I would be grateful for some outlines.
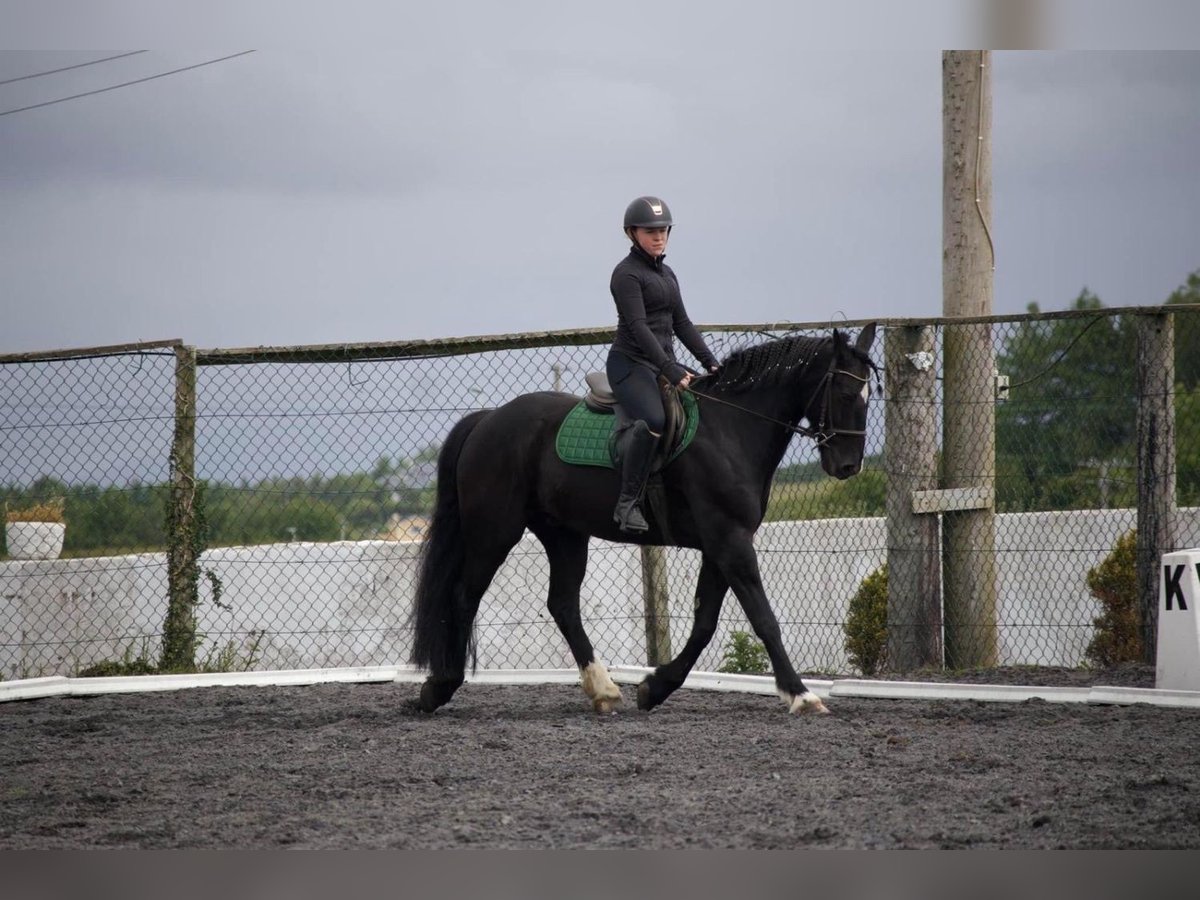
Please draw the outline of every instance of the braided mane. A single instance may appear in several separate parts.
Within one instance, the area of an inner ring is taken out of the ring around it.
[[[735,393],[755,386],[778,384],[798,368],[806,366],[821,350],[825,345],[832,343],[832,336],[797,335],[769,341],[732,352],[722,363],[717,379],[709,386]]]

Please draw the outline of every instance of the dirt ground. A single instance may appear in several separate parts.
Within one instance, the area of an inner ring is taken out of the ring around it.
[[[625,708],[612,716],[596,717],[577,687],[469,685],[432,717],[414,709],[415,684],[195,689],[168,693],[35,700],[0,704],[0,848],[159,847],[426,847],[1029,848],[1200,848],[1200,711],[1070,704],[836,700],[829,717],[790,718],[777,698],[683,690],[650,714],[635,710],[633,687],[624,686]],[[1153,671],[1132,669],[1100,674],[1056,670],[992,671],[990,680],[1029,684],[1151,684]]]

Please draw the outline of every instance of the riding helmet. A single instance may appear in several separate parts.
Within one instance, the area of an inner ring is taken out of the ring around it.
[[[627,230],[634,227],[652,228],[657,227],[673,227],[673,222],[670,210],[666,203],[659,198],[652,196],[642,196],[631,202],[625,211],[623,228]]]

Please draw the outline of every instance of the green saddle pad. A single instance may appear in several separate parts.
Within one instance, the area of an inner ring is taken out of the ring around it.
[[[570,410],[559,429],[556,439],[556,450],[560,459],[569,464],[615,468],[609,449],[610,438],[616,419],[615,415],[593,412],[581,401]],[[685,423],[682,439],[668,461],[673,460],[693,441],[699,422],[699,412],[697,402],[692,394],[684,392],[681,399],[685,414]]]

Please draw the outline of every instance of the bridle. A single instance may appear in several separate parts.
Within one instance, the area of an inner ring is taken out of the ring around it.
[[[823,377],[807,406],[802,417],[812,421],[808,413],[818,394],[822,395],[820,413],[816,429],[806,429],[805,433],[814,439],[818,447],[824,446],[829,440],[838,435],[855,436],[865,436],[865,429],[853,429],[839,428],[833,425],[831,416],[833,376],[838,375],[845,375],[867,385],[870,376],[860,376],[843,369],[831,368]]]
[[[822,377],[800,417],[812,422],[813,418],[809,414],[819,395],[821,402],[816,428],[786,422],[757,412],[746,407],[694,389],[689,385],[686,390],[707,400],[725,405],[772,423],[789,431],[813,439],[818,448],[823,447],[836,436],[865,436],[866,430],[841,428],[833,425],[830,417],[833,379],[835,375],[845,375],[864,384],[869,382],[870,376],[861,376],[843,369],[835,368],[833,363]],[[871,367],[878,374],[877,368],[871,363]]]

